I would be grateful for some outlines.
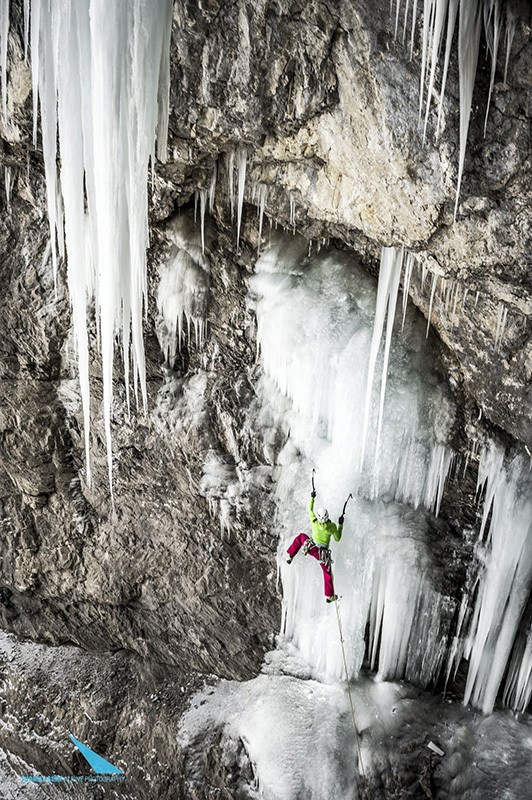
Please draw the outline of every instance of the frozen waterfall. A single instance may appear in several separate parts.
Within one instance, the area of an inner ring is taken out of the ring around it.
[[[501,451],[487,443],[480,456],[479,489],[479,562],[472,566],[479,592],[451,598],[443,588],[442,571],[434,544],[434,515],[438,515],[445,485],[453,470],[454,454],[449,444],[456,414],[450,391],[438,371],[431,343],[426,341],[423,318],[407,308],[403,333],[399,333],[404,310],[395,311],[402,266],[409,281],[413,260],[390,248],[383,250],[378,291],[370,277],[346,254],[331,250],[307,257],[307,243],[298,237],[281,237],[259,258],[251,288],[255,298],[260,352],[265,374],[261,389],[262,402],[288,439],[276,458],[281,570],[284,591],[282,631],[291,638],[317,675],[341,678],[343,670],[334,611],[324,603],[320,572],[313,560],[299,555],[290,566],[284,564],[284,551],[293,536],[309,527],[307,511],[311,470],[315,466],[319,501],[336,519],[349,492],[355,495],[347,510],[343,539],[332,546],[336,591],[342,597],[340,607],[351,676],[357,676],[366,653],[370,665],[382,679],[405,678],[423,686],[432,685],[461,659],[469,661],[466,698],[486,711],[492,709],[509,663],[531,581],[532,505],[527,499],[528,479],[520,459],[508,466]],[[516,666],[505,694],[511,699],[530,691],[530,647],[520,647],[526,661],[525,672]],[[513,538],[502,521],[512,519]],[[456,634],[460,644],[450,645]]]

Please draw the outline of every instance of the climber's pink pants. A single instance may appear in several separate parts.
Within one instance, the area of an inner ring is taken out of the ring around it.
[[[324,579],[324,588],[325,596],[330,597],[334,595],[332,576],[330,568],[323,563],[319,562],[321,567],[322,567]],[[298,553],[300,549],[310,537],[304,533],[300,533],[294,540],[288,549],[288,553],[292,558]],[[319,561],[319,550],[317,546],[313,545],[309,550],[309,554]]]

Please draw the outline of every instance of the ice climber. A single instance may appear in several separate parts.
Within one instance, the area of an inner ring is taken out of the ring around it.
[[[289,565],[302,546],[305,555],[309,554],[318,560],[323,570],[324,582],[324,590],[326,598],[326,602],[331,603],[337,599],[334,589],[331,565],[332,561],[329,546],[331,535],[337,542],[341,539],[344,520],[343,514],[339,517],[338,526],[330,521],[327,509],[323,508],[318,509],[314,513],[314,501],[317,494],[313,488],[310,502],[309,515],[312,526],[312,538],[301,532],[294,540],[288,549],[286,561]]]

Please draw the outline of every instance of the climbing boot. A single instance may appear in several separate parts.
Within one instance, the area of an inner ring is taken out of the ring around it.
[[[338,598],[339,597],[335,594],[336,595],[326,597],[326,601],[327,603],[331,603],[337,600]]]
[[[291,564],[293,560],[293,557],[288,554],[286,558],[286,562],[287,564]]]

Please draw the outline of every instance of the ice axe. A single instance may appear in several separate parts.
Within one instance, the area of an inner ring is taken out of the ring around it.
[[[346,507],[349,501],[353,497],[351,493],[350,493],[344,504],[342,513],[342,517],[345,515]]]
[[[315,470],[313,467],[312,472],[311,479],[312,487],[312,491],[315,495],[316,491],[315,489],[314,478]]]
[[[346,510],[347,505],[350,499],[352,499],[352,494],[350,493],[344,504],[342,513],[340,517],[339,518],[339,524],[343,526],[345,512]]]

